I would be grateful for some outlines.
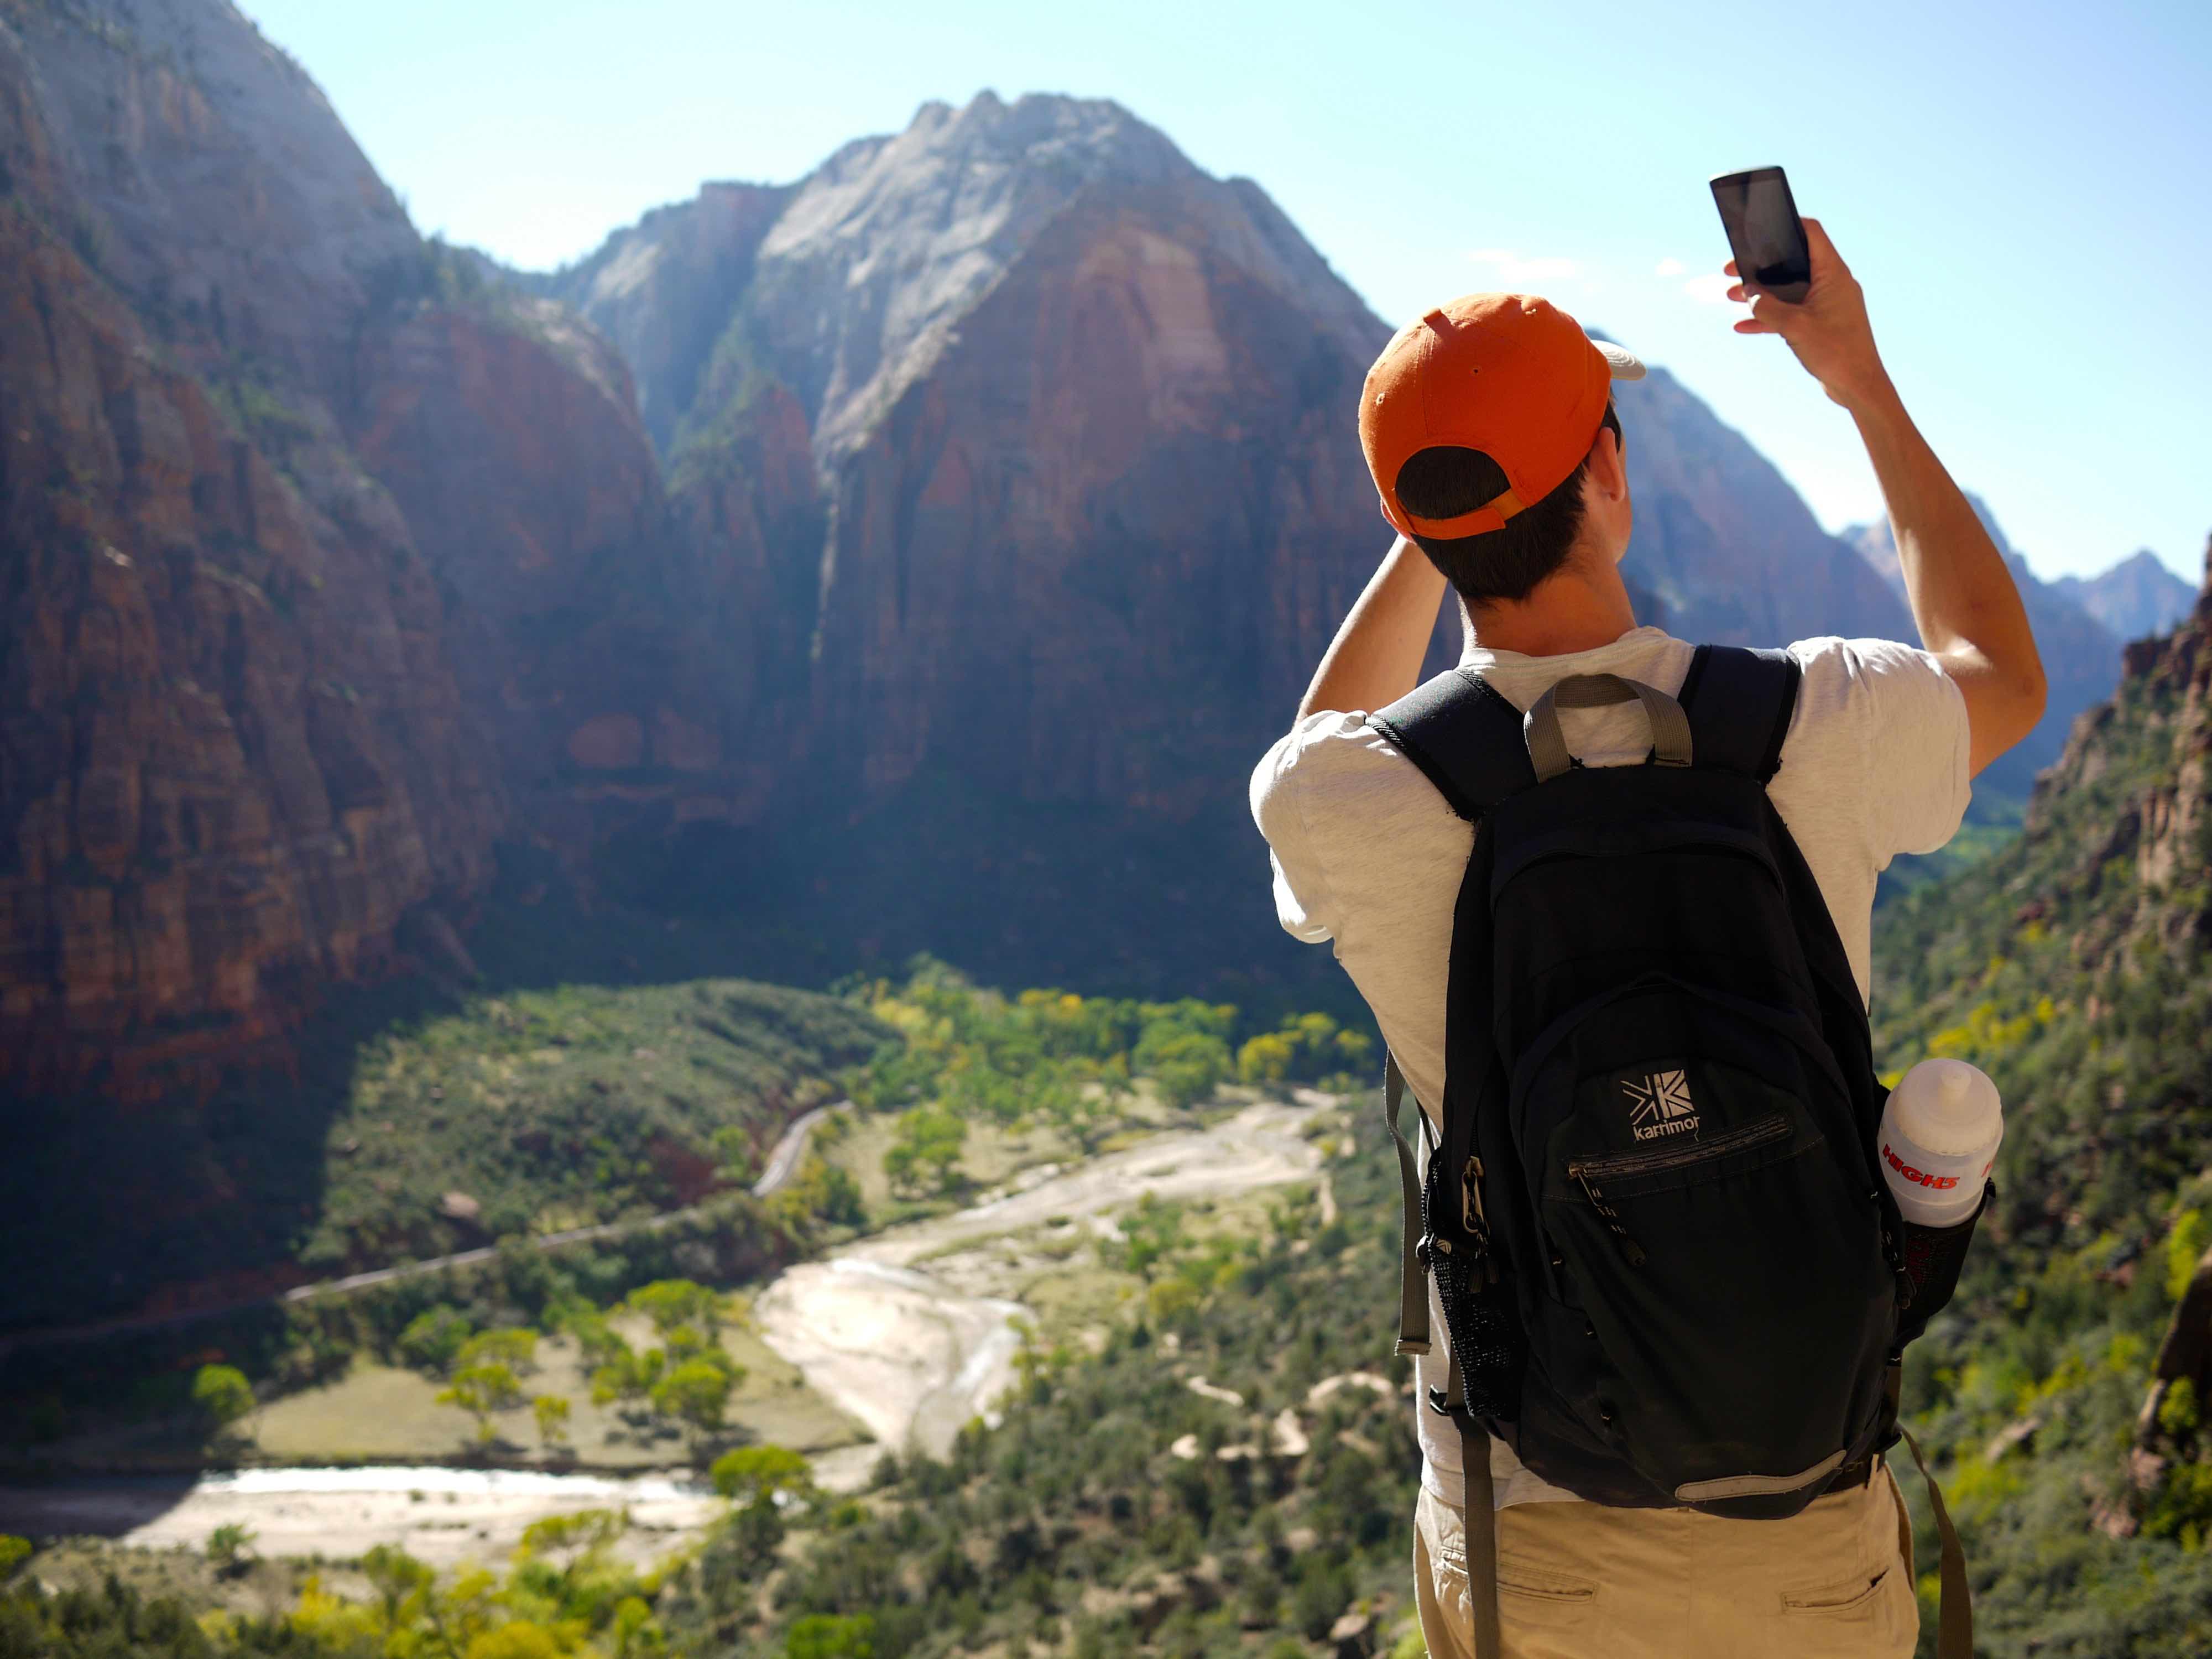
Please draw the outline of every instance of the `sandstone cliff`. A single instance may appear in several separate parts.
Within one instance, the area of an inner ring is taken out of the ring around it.
[[[653,577],[667,511],[626,369],[605,344],[559,307],[489,286],[471,263],[421,240],[307,77],[222,0],[19,0],[0,10],[0,647],[8,707],[0,757],[0,1070],[9,1085],[93,1082],[111,1096],[205,1082],[218,1064],[271,1051],[325,985],[378,974],[416,940],[451,940],[441,915],[480,887],[513,801],[560,781],[566,686],[624,659],[663,660],[676,601]]]
[[[371,971],[410,908],[477,883],[502,806],[496,771],[446,665],[447,605],[392,501],[348,457],[327,410],[289,401],[282,388],[344,377],[364,285],[412,233],[333,121],[289,127],[283,169],[241,121],[272,85],[279,108],[317,110],[311,88],[232,15],[149,3],[131,27],[89,9],[15,8],[0,30],[0,650],[7,714],[0,763],[1,1052],[15,1081],[53,1082],[102,1071],[118,1091],[148,1090],[204,1056],[229,1057],[282,1030],[320,981]]]
[[[2212,945],[2212,896],[2205,885],[2212,872],[2212,541],[2207,544],[2204,581],[2191,611],[2172,633],[2132,641],[2122,649],[2121,697],[2080,714],[2056,763],[2037,780],[2027,820],[2030,835],[2051,833],[2060,805],[2100,784],[2118,766],[2150,780],[2125,800],[2113,821],[2100,825],[2097,839],[2081,845],[2071,886],[2094,896],[2112,860],[2123,859],[2131,866],[2136,902],[2102,918],[2106,938],[2079,940],[2084,956],[2113,944],[2130,929],[2147,929],[2171,945]]]
[[[64,1078],[109,1062],[233,1055],[283,1029],[320,986],[373,973],[480,888],[494,842],[517,827],[582,866],[614,836],[692,872],[681,903],[826,896],[791,927],[893,951],[954,945],[981,926],[1013,953],[1047,940],[1052,973],[1093,975],[1057,911],[1115,872],[1117,983],[1211,982],[1281,957],[1260,886],[1229,897],[1218,876],[1251,852],[1240,786],[1386,542],[1350,419],[1358,380],[1388,331],[1251,181],[1212,179],[1119,106],[1050,96],[925,106],[903,133],[857,141],[790,186],[718,185],[645,218],[571,270],[521,280],[419,238],[308,79],[222,0],[17,0],[0,15],[0,200],[14,256],[0,273],[0,377],[8,401],[6,658],[14,697],[0,781],[9,1064]],[[1747,444],[1662,372],[1621,397],[1640,521],[1628,574],[1678,630],[1728,641],[1904,629],[1901,610]],[[922,893],[932,906],[902,931],[880,916]]]
[[[672,495],[696,559],[738,572],[786,618],[746,635],[781,666],[739,701],[751,724],[721,738],[732,754],[779,749],[757,769],[770,791],[732,805],[732,822],[774,810],[776,789],[834,782],[865,805],[934,763],[994,793],[1180,815],[1236,798],[1244,769],[1279,725],[1347,603],[1386,544],[1351,419],[1359,380],[1389,332],[1254,184],[1205,176],[1161,136],[1112,103],[981,94],[963,110],[927,104],[902,134],[857,142],[787,190],[717,185],[617,234],[588,261],[534,284],[574,304],[629,355],[647,423],[672,459]],[[1778,473],[1662,371],[1620,397],[1639,520],[1627,575],[1679,630],[1727,641],[1910,630],[1905,611],[1846,547],[1823,533]],[[725,507],[765,428],[792,438],[802,422],[817,473],[812,491],[786,472],[769,486],[787,528]],[[635,709],[593,716],[643,724]]]

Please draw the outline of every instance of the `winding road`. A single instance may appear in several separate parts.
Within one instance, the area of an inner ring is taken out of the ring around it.
[[[0,1361],[20,1352],[86,1341],[118,1334],[179,1327],[259,1306],[306,1302],[346,1294],[380,1285],[489,1260],[496,1255],[498,1246],[488,1246],[302,1285],[278,1293],[154,1315],[128,1316],[77,1326],[51,1328],[0,1337]],[[852,1102],[842,1100],[807,1111],[788,1126],[772,1150],[764,1172],[750,1189],[755,1197],[768,1197],[787,1182],[795,1171],[812,1130],[830,1113],[850,1108]],[[546,1252],[599,1240],[659,1231],[698,1213],[704,1206],[694,1206],[641,1218],[532,1236],[526,1242],[534,1249]]]

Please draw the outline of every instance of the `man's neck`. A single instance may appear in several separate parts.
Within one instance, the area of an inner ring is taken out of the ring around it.
[[[1638,625],[1616,565],[1609,559],[1596,566],[1575,559],[1540,583],[1522,601],[1497,603],[1475,609],[1463,606],[1472,641],[1484,649],[1532,656],[1554,656],[1594,649],[1614,641]]]

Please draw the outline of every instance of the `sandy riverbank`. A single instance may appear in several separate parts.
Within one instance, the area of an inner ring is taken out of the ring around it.
[[[985,1413],[1012,1381],[1020,1335],[1011,1322],[1028,1311],[1017,1296],[1049,1255],[1042,1240],[1112,1235],[1115,1216],[1149,1193],[1162,1199],[1211,1200],[1314,1177],[1323,1160],[1304,1131],[1333,1102],[1305,1093],[1302,1103],[1257,1103],[1205,1129],[1166,1131],[1130,1148],[1066,1169],[1048,1165],[1026,1171],[1000,1194],[962,1212],[900,1227],[787,1272],[755,1300],[756,1337],[795,1368],[811,1389],[868,1428],[876,1443],[828,1449],[814,1458],[817,1480],[834,1492],[860,1488],[885,1448],[915,1446],[942,1455],[963,1422]],[[264,1468],[186,1480],[121,1478],[0,1491],[0,1531],[40,1536],[92,1534],[143,1548],[201,1547],[219,1526],[248,1525],[262,1555],[352,1559],[378,1543],[397,1544],[435,1565],[505,1558],[533,1521],[592,1507],[628,1507],[634,1525],[621,1547],[639,1560],[665,1554],[708,1525],[720,1508],[710,1493],[664,1472],[629,1477],[417,1466]]]
[[[760,1338],[797,1367],[812,1389],[866,1424],[886,1447],[914,1446],[941,1456],[963,1422],[983,1413],[1012,1381],[1020,1337],[1010,1322],[1025,1310],[1011,1295],[1024,1270],[1020,1257],[986,1247],[995,1240],[1054,1225],[1111,1229],[1110,1216],[1148,1193],[1164,1200],[1217,1197],[1313,1177],[1322,1160],[1301,1132],[1322,1105],[1316,1103],[1256,1103],[1208,1129],[1169,1132],[1064,1172],[1049,1166],[1026,1173],[1015,1190],[953,1214],[893,1230],[821,1261],[792,1267],[755,1301],[754,1316]]]

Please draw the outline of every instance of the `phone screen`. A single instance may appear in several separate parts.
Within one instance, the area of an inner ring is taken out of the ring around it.
[[[1809,252],[1783,169],[1770,167],[1715,178],[1711,184],[1741,277],[1786,301],[1801,301],[1810,284]]]

